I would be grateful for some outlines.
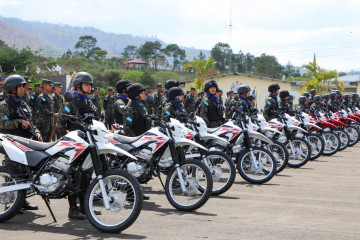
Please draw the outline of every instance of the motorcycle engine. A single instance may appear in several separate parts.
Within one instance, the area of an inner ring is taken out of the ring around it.
[[[142,149],[135,155],[138,159],[138,161],[129,163],[127,166],[127,171],[135,177],[137,178],[147,175],[150,171],[147,161],[148,162],[150,161],[152,156],[152,152],[150,150],[146,149]]]

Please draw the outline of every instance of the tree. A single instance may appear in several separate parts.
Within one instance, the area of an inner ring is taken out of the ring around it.
[[[196,90],[202,90],[204,89],[205,81],[206,78],[211,76],[218,75],[218,73],[215,68],[215,65],[213,60],[210,56],[205,62],[205,60],[195,59],[194,60],[190,62],[186,62],[184,65],[184,70],[186,70],[190,68],[194,71],[196,72],[195,85]]]
[[[14,47],[10,47],[6,45],[7,46],[2,46],[0,49],[0,64],[2,68],[3,73],[6,74],[10,74],[14,72],[14,65],[18,74],[24,74],[27,65],[30,69],[34,64],[34,63],[37,59],[35,55],[38,52],[34,52],[28,47],[24,48],[20,50]]]
[[[231,71],[235,72],[244,73],[246,72],[246,62],[245,64],[246,56],[240,50],[238,54],[234,54],[232,55],[232,59],[231,63],[232,63],[230,67]]]
[[[276,78],[280,79],[282,75],[282,67],[278,62],[275,56],[266,55],[264,52],[260,57],[256,57],[255,60],[255,74],[272,78]]]
[[[141,46],[138,52],[142,59],[146,61],[148,61],[152,60],[154,65],[155,71],[157,70],[158,63],[162,61],[164,61],[165,57],[161,48],[161,43],[158,41],[153,42],[149,41],[146,41],[144,45]]]
[[[6,42],[0,39],[0,49],[4,47],[5,47],[9,46],[5,43]]]
[[[95,48],[94,53],[94,59],[98,61],[101,61],[106,59],[107,51],[105,50],[100,49],[102,48]]]
[[[63,59],[68,59],[72,58],[73,54],[71,50],[69,48],[62,56]]]
[[[197,57],[197,59],[204,60],[205,60],[206,56],[205,55],[201,50]]]
[[[92,58],[96,49],[97,39],[91,36],[87,35],[83,36],[81,36],[75,46],[75,49],[84,49],[80,52],[79,53],[84,56],[88,59]]]
[[[232,50],[229,45],[230,44],[218,42],[211,50],[211,56],[216,63],[216,67],[221,71],[227,70],[230,64],[232,56]]]
[[[252,56],[252,54],[248,52],[245,56],[245,60],[244,65],[245,63],[245,69],[246,73],[253,73],[255,69],[255,58],[253,54]]]
[[[163,50],[166,56],[174,58],[173,59],[173,71],[175,71],[176,67],[180,64],[185,60],[186,56],[185,50],[180,49],[177,44],[168,44]]]
[[[138,54],[138,48],[136,46],[132,45],[127,45],[124,49],[124,51],[122,53],[122,57],[127,60],[132,60],[136,58]]]
[[[150,88],[155,88],[156,84],[156,80],[154,79],[149,71],[145,71],[141,77],[140,82],[142,84],[145,86],[146,86]]]
[[[301,75],[299,69],[293,66],[290,61],[289,61],[285,67],[283,69],[283,73],[286,78],[293,77],[291,78],[300,77]]]

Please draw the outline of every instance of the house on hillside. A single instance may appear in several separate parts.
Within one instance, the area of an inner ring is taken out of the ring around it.
[[[131,69],[129,68],[137,69],[141,69],[143,67],[147,69],[148,67],[148,63],[139,59],[135,59],[133,60],[129,60],[124,62],[125,69]]]

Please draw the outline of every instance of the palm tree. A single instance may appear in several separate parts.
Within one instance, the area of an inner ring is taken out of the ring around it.
[[[194,70],[196,73],[195,84],[192,85],[196,87],[196,91],[204,89],[205,81],[206,78],[214,75],[218,76],[218,73],[215,68],[215,65],[213,60],[210,56],[206,61],[201,59],[197,59],[195,57],[194,60],[190,62],[186,62],[184,65],[184,70],[186,70],[190,68]]]

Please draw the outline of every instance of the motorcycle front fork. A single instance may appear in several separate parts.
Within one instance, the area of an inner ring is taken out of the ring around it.
[[[180,153],[179,155],[178,152],[175,146],[175,144],[173,140],[170,140],[169,145],[170,150],[173,160],[175,164],[175,168],[178,175],[181,188],[184,194],[186,191],[185,181],[182,173],[180,167],[180,161],[179,157]],[[184,160],[184,158],[184,154],[181,155],[183,156],[180,156],[182,159],[180,160]]]

